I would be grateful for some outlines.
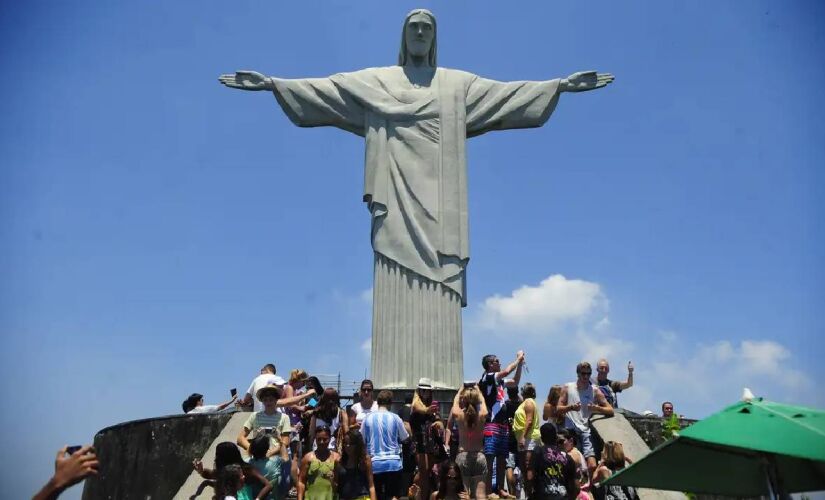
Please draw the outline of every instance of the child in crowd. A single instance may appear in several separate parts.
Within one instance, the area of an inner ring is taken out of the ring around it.
[[[222,469],[218,475],[216,490],[216,498],[219,500],[237,500],[242,497],[237,495],[244,486],[244,475],[241,466],[236,464],[230,464]]]
[[[283,465],[287,459],[286,454],[286,449],[277,443],[272,451],[272,456],[268,456],[270,453],[270,440],[268,436],[262,435],[254,439],[251,444],[250,449],[252,457],[248,463],[263,476],[271,486],[271,490],[268,496],[264,497],[268,500],[279,500],[283,498],[280,484],[285,483],[283,476]],[[263,486],[257,482],[250,486],[251,491],[254,495],[258,495]]]
[[[215,487],[216,493],[220,493],[220,483],[219,479],[222,472],[227,466],[234,465],[240,466],[243,472],[244,480],[237,491],[232,493],[231,498],[238,500],[265,499],[272,489],[267,479],[256,469],[245,462],[241,456],[240,450],[233,442],[221,442],[216,446],[215,461],[215,469],[204,468],[201,460],[196,460],[192,463],[196,471],[205,479],[210,480],[206,484]],[[256,483],[262,486],[257,495],[252,493],[250,483]],[[218,498],[222,498],[219,494]]]

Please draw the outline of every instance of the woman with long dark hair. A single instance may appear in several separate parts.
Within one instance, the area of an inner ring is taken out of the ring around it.
[[[557,412],[556,408],[562,392],[563,387],[560,385],[553,385],[550,389],[543,407],[543,420],[546,422],[550,422],[554,424],[560,429],[564,423],[564,415]]]
[[[439,468],[439,480],[438,489],[431,494],[430,500],[469,500],[470,497],[465,487],[460,468],[455,462],[449,461],[444,461]]]
[[[353,428],[346,433],[343,439],[343,453],[337,470],[338,474],[337,488],[339,500],[377,500],[376,492],[373,480],[371,461],[367,454],[364,440],[360,431]]]
[[[348,432],[348,422],[344,410],[340,408],[340,399],[337,390],[331,387],[324,390],[317,407],[311,419],[309,432],[310,438],[314,440],[316,429],[322,426],[330,428],[331,436],[329,444],[329,448],[340,452],[340,447],[341,437]],[[313,443],[313,450],[317,445]]]

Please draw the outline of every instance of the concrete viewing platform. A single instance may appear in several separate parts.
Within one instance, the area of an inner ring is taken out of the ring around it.
[[[219,442],[227,441],[234,442],[249,413],[238,412],[227,414],[174,415],[126,422],[105,428],[96,434],[93,442],[100,461],[99,475],[86,478],[82,500],[146,500],[189,499],[203,480],[193,471],[192,460],[198,458],[209,468],[214,462],[215,448]],[[657,417],[644,417],[628,412],[617,411],[615,417],[593,419],[594,432],[604,441],[617,441],[623,443],[625,452],[635,461],[641,458],[662,442],[661,419]],[[677,500],[686,497],[681,493],[642,489],[638,492],[643,500]],[[207,488],[198,498],[211,498],[211,489]]]

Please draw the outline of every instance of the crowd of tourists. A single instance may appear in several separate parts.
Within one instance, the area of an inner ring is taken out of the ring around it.
[[[552,386],[544,402],[538,402],[535,385],[521,382],[525,354],[521,351],[506,365],[495,355],[485,355],[481,361],[484,371],[480,379],[463,383],[447,412],[433,398],[434,388],[430,378],[420,378],[416,390],[407,396],[376,388],[371,380],[363,380],[351,403],[343,406],[336,388],[322,386],[319,379],[300,369],[292,370],[287,381],[277,375],[274,364],[264,366],[243,395],[217,405],[205,405],[201,394],[192,394],[182,405],[186,414],[251,410],[235,442],[219,443],[212,469],[195,459],[194,468],[204,478],[198,493],[211,486],[217,499],[282,499],[293,496],[300,500],[384,500],[406,497],[424,500],[484,498],[519,498],[601,500],[625,500],[637,497],[632,488],[600,484],[603,480],[632,462],[619,442],[603,442],[590,430],[593,418],[612,416],[620,393],[633,385],[633,364],[629,363],[626,381],[610,381],[608,360],[597,361],[595,382],[590,362],[583,361],[576,366],[576,381]]]

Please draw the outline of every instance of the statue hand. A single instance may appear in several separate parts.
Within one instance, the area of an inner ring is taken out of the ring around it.
[[[598,73],[595,71],[586,71],[582,72],[577,72],[562,80],[560,86],[561,91],[566,92],[579,92],[592,90],[604,87],[614,81],[614,76],[609,73]]]
[[[233,74],[222,74],[219,78],[219,82],[227,87],[245,90],[256,91],[273,89],[272,80],[264,75],[254,71],[238,71]]]

